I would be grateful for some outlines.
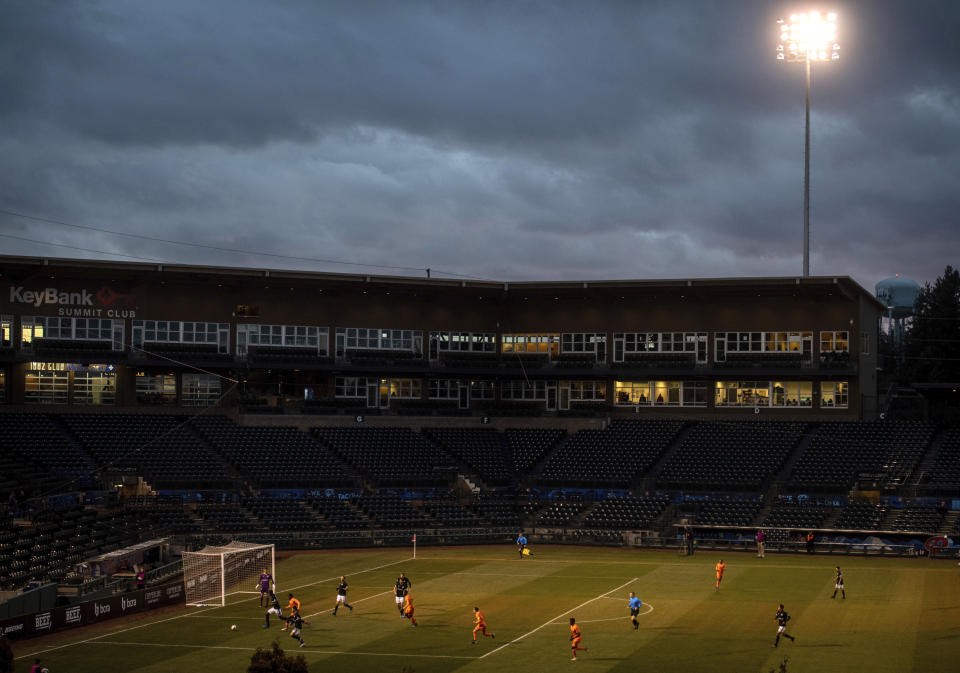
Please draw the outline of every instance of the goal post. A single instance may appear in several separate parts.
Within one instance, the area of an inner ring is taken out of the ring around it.
[[[274,545],[239,542],[235,541],[223,546],[207,546],[198,551],[182,553],[186,605],[226,605],[226,596],[238,593],[259,593],[255,588],[260,575],[266,569],[276,579]]]

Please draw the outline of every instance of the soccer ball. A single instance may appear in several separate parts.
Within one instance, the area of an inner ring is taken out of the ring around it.
[[[230,627],[232,631],[237,631],[238,629],[237,625],[235,624],[234,624]]]

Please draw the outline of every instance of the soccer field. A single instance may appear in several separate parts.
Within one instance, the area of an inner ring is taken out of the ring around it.
[[[537,546],[533,557],[522,559],[509,547],[421,548],[413,560],[410,549],[294,553],[277,564],[278,592],[284,605],[290,590],[303,602],[302,613],[312,624],[303,631],[307,647],[300,650],[274,617],[266,631],[257,596],[233,595],[225,607],[185,608],[14,643],[18,671],[28,671],[35,655],[54,673],[203,671],[207,673],[245,672],[254,649],[278,640],[287,653],[304,654],[312,671],[399,671],[426,673],[518,670],[526,673],[553,672],[566,666],[591,671],[768,672],[789,656],[789,672],[953,670],[960,655],[960,570],[955,563],[913,559],[730,555],[720,592],[714,590],[716,555],[677,556],[672,553],[615,549]],[[398,616],[391,587],[400,571],[409,576],[419,628]],[[774,614],[781,601],[792,616],[786,631],[797,638],[771,649],[776,633]],[[481,607],[496,638],[471,644],[473,606]],[[568,621],[572,615],[582,627],[584,652],[576,663],[570,661]],[[337,579],[346,574],[353,612],[343,609],[332,617]],[[644,601],[637,632],[630,624],[625,600],[632,589]],[[846,578],[847,600],[831,599],[835,565],[840,563]]]

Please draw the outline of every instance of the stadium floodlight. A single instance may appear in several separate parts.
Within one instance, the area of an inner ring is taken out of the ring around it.
[[[803,197],[803,277],[809,276],[809,205],[810,141],[810,115],[811,63],[817,61],[839,60],[840,45],[837,41],[837,14],[832,12],[824,14],[817,11],[791,15],[788,20],[778,19],[779,40],[776,51],[776,60],[783,62],[800,62],[805,64],[806,76],[805,131]]]

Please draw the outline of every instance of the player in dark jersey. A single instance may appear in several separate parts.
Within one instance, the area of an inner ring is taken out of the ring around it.
[[[265,625],[261,628],[269,628],[270,622],[270,616],[273,615],[281,619],[283,618],[282,610],[279,601],[274,592],[271,591],[269,595],[270,599],[270,605],[268,610],[265,614]]]
[[[342,604],[352,612],[353,608],[346,601],[346,594],[348,589],[348,585],[345,579],[345,575],[340,577],[340,582],[337,588],[337,594],[335,606],[332,614],[336,616],[338,608]]]
[[[404,598],[407,594],[411,584],[408,578],[402,573],[401,573],[397,579],[394,587],[395,595],[395,602],[398,608],[399,613],[402,619],[404,616]]]
[[[839,566],[836,567],[835,589],[831,598],[835,598],[838,590],[841,592],[842,597],[845,601],[845,595],[844,580],[843,575]]]
[[[301,636],[301,632],[304,621],[300,615],[299,611],[295,610],[291,616],[292,629],[291,633],[291,637],[297,639],[301,648],[306,645]]]
[[[788,638],[794,643],[796,639],[785,632],[785,628],[787,623],[791,618],[784,608],[783,604],[780,604],[775,617],[778,623],[778,628],[775,643],[771,646],[774,648],[778,647],[779,640],[781,636]]]

